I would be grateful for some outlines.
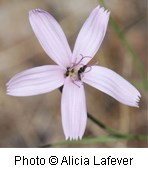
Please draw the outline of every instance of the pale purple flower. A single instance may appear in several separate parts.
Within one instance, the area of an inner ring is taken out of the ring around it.
[[[40,9],[36,9],[29,12],[29,17],[30,23],[35,34],[46,53],[51,58],[58,64],[56,65],[47,65],[34,68],[24,71],[14,76],[7,84],[7,94],[14,96],[30,96],[49,92],[64,85],[63,86],[61,105],[62,121],[65,137],[67,139],[81,139],[85,131],[87,118],[86,106],[86,102],[83,82],[92,86],[116,99],[118,101],[126,105],[138,107],[138,105],[140,94],[137,89],[115,72],[107,68],[95,65],[86,66],[88,62],[92,59],[98,50],[104,38],[108,24],[110,12],[98,6],[92,12],[82,27],[78,36],[72,53],[64,33],[57,21],[48,13]]]

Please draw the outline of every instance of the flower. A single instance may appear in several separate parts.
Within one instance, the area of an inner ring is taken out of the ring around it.
[[[58,65],[46,65],[26,70],[14,76],[7,84],[7,94],[14,96],[30,96],[49,92],[59,87],[63,86],[61,105],[62,121],[65,137],[67,139],[81,139],[85,131],[87,118],[86,106],[86,102],[83,82],[92,86],[98,89],[114,98],[118,101],[126,105],[138,107],[138,105],[140,94],[137,89],[115,72],[107,68],[95,65],[88,66],[87,64],[94,56],[98,50],[104,38],[109,20],[110,12],[99,6],[93,10],[81,29],[79,33],[72,53],[64,33],[56,20],[49,14],[45,11],[38,9],[33,10],[29,12],[29,17],[30,23],[35,34],[41,45],[47,54]]]

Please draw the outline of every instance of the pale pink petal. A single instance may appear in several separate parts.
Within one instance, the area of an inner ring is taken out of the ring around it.
[[[89,59],[88,57],[82,60],[83,65],[84,64],[87,64],[96,53],[98,50],[104,38],[106,31],[109,19],[110,12],[109,12],[103,8],[100,8],[100,6],[97,6],[92,12],[86,21],[83,25],[79,33],[74,47],[73,56],[73,62],[78,62],[81,58],[80,54],[82,54],[84,56],[89,56]]]
[[[57,21],[48,13],[45,11],[38,9],[36,9],[29,12],[29,17],[30,23],[35,34],[43,48],[50,58],[51,58],[59,65],[64,67],[68,67],[69,66],[71,62],[71,58],[72,54],[68,43],[66,37]]]
[[[61,109],[62,115],[62,121],[65,137],[67,139],[71,139],[69,140],[76,139],[81,139],[84,133],[86,126],[87,115],[86,110],[86,103],[84,89],[82,82],[75,82],[76,84],[73,83],[69,77],[66,77],[64,85],[62,95]]]
[[[82,81],[94,87],[111,96],[114,98],[118,101],[126,105],[138,107],[138,103],[140,99],[141,96],[138,90],[126,80],[119,75],[113,71],[104,67],[98,66],[92,66],[92,68],[89,72],[85,73],[85,74]]]
[[[7,84],[7,93],[8,95],[17,96],[29,96],[46,93],[47,92],[49,92],[63,85],[64,81],[64,72],[59,66],[55,65],[48,65],[46,66],[42,66],[26,70],[14,76]]]

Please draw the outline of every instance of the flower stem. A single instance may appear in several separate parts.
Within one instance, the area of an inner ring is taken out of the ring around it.
[[[119,132],[114,129],[111,128],[107,126],[103,123],[93,117],[91,114],[87,113],[88,114],[88,118],[94,122],[96,124],[106,131],[107,133],[111,135],[111,136],[102,137],[90,138],[85,138],[81,140],[73,141],[62,141],[54,143],[41,146],[42,148],[53,147],[57,147],[61,145],[66,145],[81,144],[85,144],[98,143],[102,143],[115,142],[120,140],[124,141],[122,140],[135,140],[148,141],[148,137],[146,135],[138,134],[124,134]]]
[[[138,134],[124,134],[119,132],[114,129],[107,126],[103,123],[93,117],[91,114],[87,113],[89,119],[92,121],[104,130],[109,134],[114,137],[124,139],[131,140],[135,140],[148,141],[148,137],[146,135]]]

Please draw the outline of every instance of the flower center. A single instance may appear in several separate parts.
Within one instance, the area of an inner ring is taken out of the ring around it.
[[[72,67],[67,67],[67,72],[66,70],[65,76],[68,77],[69,76],[71,78],[72,82],[79,81],[81,81],[81,79],[87,67],[91,67],[90,68],[92,67],[91,66],[87,66],[87,65],[80,64],[83,59],[88,57],[90,56],[84,56],[81,54],[82,57],[78,63],[75,63],[70,66]],[[88,73],[91,69],[89,71],[87,71]]]
[[[72,66],[73,67],[68,67],[65,75],[66,77],[68,76],[73,80],[71,81],[76,81],[81,80],[78,74],[78,72],[79,72],[77,68]]]

